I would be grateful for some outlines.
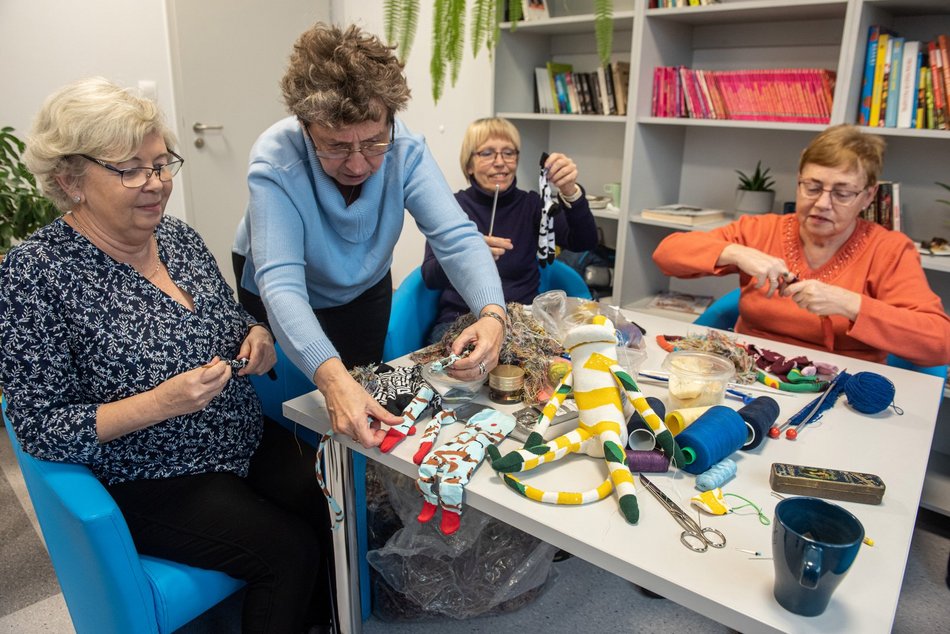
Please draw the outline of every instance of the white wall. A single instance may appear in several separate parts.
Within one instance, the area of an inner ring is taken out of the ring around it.
[[[101,0],[74,2],[59,0],[0,0],[0,86],[4,86],[0,102],[0,125],[12,125],[21,138],[26,135],[41,104],[49,94],[66,83],[86,76],[102,75],[123,85],[136,87],[141,79],[156,82],[157,100],[174,130],[177,122],[172,84],[167,18],[164,0]],[[439,104],[433,104],[428,70],[432,24],[432,0],[422,0],[417,38],[405,71],[414,96],[403,117],[413,131],[424,134],[453,191],[467,185],[458,167],[457,155],[465,128],[473,119],[491,114],[491,61],[483,49],[478,58],[472,59],[469,45],[456,88],[447,87]],[[360,3],[331,0],[332,21],[339,24],[355,23],[372,32],[383,35],[383,0],[366,0]],[[396,285],[422,261],[424,240],[408,214],[406,227],[394,254],[393,277]],[[186,218],[183,188],[176,188],[168,207],[169,214]],[[226,28],[226,20],[213,28]]]
[[[165,3],[161,0],[130,2],[123,0],[101,0],[74,2],[59,0],[1,0],[0,7],[0,83],[4,90],[0,100],[0,125],[12,125],[20,138],[25,137],[44,99],[55,90],[72,81],[99,74],[122,85],[136,87],[140,80],[155,81],[157,100],[173,130],[176,122],[166,24]],[[184,198],[179,187],[174,191],[168,206],[168,213],[184,219]]]

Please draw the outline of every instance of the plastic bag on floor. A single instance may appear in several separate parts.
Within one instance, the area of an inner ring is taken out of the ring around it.
[[[374,570],[374,614],[383,621],[414,620],[445,616],[457,619],[510,612],[529,604],[540,597],[548,581],[554,577],[552,563],[556,548],[467,506],[464,510],[460,530],[447,537],[438,530],[439,515],[427,524],[421,524],[415,519],[422,505],[422,498],[411,478],[380,467],[377,474],[391,505],[403,524],[383,546],[369,551],[368,562]],[[381,490],[367,484],[368,495]],[[369,507],[380,506],[368,498]]]

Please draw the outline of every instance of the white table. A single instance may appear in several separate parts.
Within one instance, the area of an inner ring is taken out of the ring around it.
[[[740,335],[739,339],[788,356],[807,355],[810,359],[834,363],[853,374],[864,369],[888,376],[896,386],[896,403],[905,410],[902,417],[889,410],[874,416],[861,415],[846,405],[844,395],[820,422],[804,430],[797,441],[767,439],[756,451],[733,453],[739,475],[723,488],[758,503],[771,520],[778,499],[772,495],[768,480],[771,463],[782,462],[875,473],[887,484],[881,505],[837,502],[860,518],[874,547],[863,546],[850,572],[837,589],[826,612],[817,617],[801,617],[783,609],[773,598],[773,561],[753,558],[738,548],[771,554],[772,527],[762,525],[754,515],[703,516],[703,524],[718,528],[727,536],[727,548],[699,553],[690,552],[679,542],[680,527],[638,481],[639,524],[629,526],[620,515],[615,495],[585,506],[551,506],[523,498],[503,484],[487,462],[479,467],[466,489],[465,503],[624,578],[743,633],[760,632],[890,632],[894,617],[912,536],[943,383],[936,377]],[[526,481],[548,489],[581,490],[602,481],[607,472],[602,460],[572,456],[523,474]],[[641,370],[658,369],[666,353],[655,343],[655,336],[704,332],[704,328],[648,314],[630,313],[631,318],[646,328],[649,357]],[[284,416],[322,433],[330,427],[321,394],[313,392],[284,403]],[[388,455],[345,439],[339,444],[414,478],[418,472],[411,460],[419,442],[410,436]],[[690,473],[650,474],[650,479],[695,516],[688,499],[696,493]],[[816,394],[774,396],[782,408],[780,422],[816,398]],[[666,388],[640,383],[646,395],[666,397]],[[354,633],[361,630],[357,608],[352,622],[342,624]],[[500,447],[503,454],[522,445],[509,437]],[[442,431],[440,443],[458,432],[451,425]],[[738,409],[742,403],[729,399],[724,403]]]

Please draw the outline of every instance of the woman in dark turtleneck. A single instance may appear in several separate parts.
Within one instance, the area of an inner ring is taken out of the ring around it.
[[[537,192],[520,190],[515,184],[520,148],[520,135],[512,122],[502,118],[485,118],[474,121],[465,132],[460,155],[460,165],[472,185],[455,194],[456,199],[484,236],[497,264],[506,302],[531,303],[539,290],[538,236],[542,213],[542,198]],[[554,216],[554,232],[557,245],[568,250],[581,251],[594,248],[598,243],[597,228],[583,190],[577,183],[577,167],[570,157],[554,152],[547,159],[548,181],[557,190],[561,211]],[[469,310],[461,296],[453,286],[427,243],[421,274],[427,287],[442,290],[436,322],[430,340],[438,340],[448,324]],[[497,188],[498,196],[493,226],[491,213]]]

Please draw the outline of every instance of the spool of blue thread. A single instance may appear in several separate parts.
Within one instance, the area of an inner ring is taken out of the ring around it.
[[[720,487],[735,476],[737,472],[737,463],[727,457],[721,461],[696,477],[695,485],[698,490],[703,491],[708,491]]]
[[[700,474],[739,449],[745,444],[748,433],[744,420],[731,408],[719,405],[711,408],[675,438],[686,458],[686,464],[682,466],[684,470],[695,475]]]
[[[741,449],[747,451],[756,449],[768,435],[768,431],[778,418],[780,411],[780,406],[773,398],[766,396],[761,396],[756,398],[747,405],[738,410],[738,415],[744,420],[747,430],[747,438]]]
[[[846,383],[844,389],[849,405],[859,412],[867,414],[876,414],[885,410],[893,402],[896,390],[893,383],[884,376],[871,372],[866,371],[857,373],[850,377]]]

